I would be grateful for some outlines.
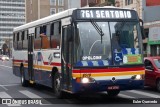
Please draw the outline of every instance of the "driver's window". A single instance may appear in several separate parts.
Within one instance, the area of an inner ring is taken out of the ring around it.
[[[150,67],[150,68],[154,68],[151,62],[152,61],[146,60],[144,61],[145,67],[145,68]]]

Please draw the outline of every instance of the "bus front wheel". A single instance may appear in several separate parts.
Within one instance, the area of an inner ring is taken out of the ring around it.
[[[108,95],[108,96],[113,97],[117,96],[120,92],[120,90],[109,90],[111,91],[107,91]]]

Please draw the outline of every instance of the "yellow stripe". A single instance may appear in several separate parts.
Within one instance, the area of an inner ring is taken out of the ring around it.
[[[114,72],[100,73],[90,73],[91,75],[91,77],[95,77],[108,76],[119,76],[132,75],[138,75],[145,74],[145,71],[143,70],[139,70],[141,71],[129,71],[125,72],[127,71],[121,72]],[[74,78],[81,77],[80,75],[86,74],[90,74],[88,73],[80,73],[82,74],[78,73],[73,73],[72,75]]]
[[[45,70],[52,71],[53,66],[47,66],[37,65],[33,65],[34,67],[34,69],[41,69]],[[17,62],[16,61],[15,63],[14,61],[13,66],[18,66],[19,68],[21,63]],[[24,67],[28,67],[28,64],[26,63],[24,64],[23,62]]]

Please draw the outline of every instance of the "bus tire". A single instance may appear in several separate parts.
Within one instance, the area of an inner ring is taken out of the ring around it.
[[[160,79],[158,79],[156,83],[156,88],[159,93],[160,91]]]
[[[25,78],[24,67],[22,67],[20,68],[21,72],[21,84],[23,87],[27,87],[29,83],[28,82]]]
[[[61,85],[60,80],[60,75],[57,71],[54,75],[53,82],[53,89],[56,97],[59,99],[63,98],[63,93],[60,86]]]
[[[120,90],[110,90],[112,91],[107,91],[108,95],[108,96],[113,97],[117,96],[120,92]]]

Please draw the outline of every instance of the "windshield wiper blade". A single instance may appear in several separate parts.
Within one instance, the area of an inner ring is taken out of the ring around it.
[[[101,44],[102,42],[102,36],[104,36],[104,34],[101,27],[95,22],[96,21],[91,20],[91,23],[97,31],[101,37]]]
[[[101,27],[95,22],[96,21],[91,20],[91,23],[100,35],[102,37],[104,34]]]

